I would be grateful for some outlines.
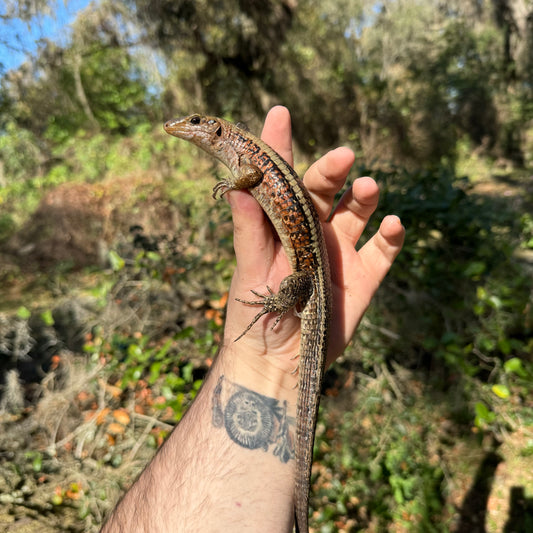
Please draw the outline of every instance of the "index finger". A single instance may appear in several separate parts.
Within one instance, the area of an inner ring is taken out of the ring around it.
[[[293,162],[292,139],[290,114],[287,108],[283,106],[275,106],[267,114],[261,136],[261,139],[270,146],[277,152],[293,167]]]

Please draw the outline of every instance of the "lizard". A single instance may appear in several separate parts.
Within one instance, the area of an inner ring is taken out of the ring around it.
[[[218,182],[212,191],[215,199],[234,189],[247,189],[261,206],[277,232],[293,272],[283,279],[276,295],[267,286],[268,294],[264,295],[251,291],[261,299],[257,301],[238,300],[246,304],[259,305],[263,307],[242,334],[236,340],[243,336],[266,313],[278,313],[273,329],[285,313],[292,309],[301,309],[301,333],[299,353],[295,456],[296,464],[294,497],[296,533],[308,532],[308,508],[314,440],[328,345],[328,338],[332,307],[332,293],[329,263],[321,223],[309,193],[294,170],[278,153],[243,127],[216,117],[193,114],[186,117],[168,120],[163,127],[167,133],[193,143],[226,165],[231,172],[231,176]]]

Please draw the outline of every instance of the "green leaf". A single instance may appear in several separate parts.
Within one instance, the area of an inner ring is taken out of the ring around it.
[[[26,320],[30,318],[31,314],[30,310],[29,310],[24,306],[22,306],[18,308],[17,313],[17,317]]]
[[[161,389],[161,393],[163,396],[167,401],[170,401],[175,398],[175,395],[172,390],[168,385],[164,385]]]
[[[193,366],[190,362],[181,368],[181,374],[184,380],[188,383],[192,382]]]
[[[125,262],[123,258],[116,252],[114,250],[110,250],[108,254],[108,258],[112,269],[115,271],[120,271],[125,266]]]
[[[150,372],[149,383],[152,384],[159,378],[162,365],[162,361],[155,361],[150,367]]]
[[[504,339],[500,339],[497,344],[498,344],[498,347],[500,350],[504,355],[508,355],[511,351],[511,344],[509,340],[510,339],[505,338]]]
[[[475,405],[475,412],[477,416],[483,419],[487,419],[490,415],[490,411],[489,410],[485,404],[481,402],[477,402]]]
[[[489,297],[488,301],[492,308],[493,307],[495,309],[500,309],[502,306],[503,305],[501,299],[498,297],[493,295]]]
[[[127,349],[128,356],[133,359],[141,359],[142,355],[142,350],[140,346],[136,344],[130,344]]]
[[[502,399],[506,399],[510,396],[510,392],[508,388],[504,385],[500,384],[496,384],[491,388],[492,392]]]
[[[32,468],[34,472],[40,472],[42,469],[42,456],[39,452],[35,457],[32,462]]]
[[[470,278],[476,278],[485,272],[486,268],[486,263],[479,261],[473,261],[467,265],[464,271],[465,275]]]
[[[505,372],[509,373],[513,373],[523,378],[527,377],[527,373],[524,369],[521,358],[515,357],[508,360],[503,364]]]
[[[47,310],[43,312],[42,312],[40,316],[46,326],[53,326],[55,322],[53,318],[51,310]]]
[[[169,339],[156,353],[154,357],[157,360],[161,360],[165,357],[173,343],[173,339]]]
[[[186,338],[193,337],[194,335],[194,329],[192,326],[188,326],[182,330],[177,333],[174,337],[177,340],[185,339]]]

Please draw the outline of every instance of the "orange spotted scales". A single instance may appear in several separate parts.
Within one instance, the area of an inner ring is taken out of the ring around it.
[[[170,134],[195,144],[226,165],[231,170],[231,176],[214,186],[214,197],[235,189],[247,189],[260,204],[275,228],[291,265],[292,273],[282,281],[278,293],[268,295],[261,300],[262,309],[244,333],[265,313],[278,313],[278,318],[295,307],[301,308],[301,330],[296,429],[295,457],[296,461],[295,504],[296,532],[308,532],[308,515],[309,491],[315,431],[326,359],[331,311],[331,285],[329,265],[321,224],[309,193],[291,166],[270,147],[246,130],[220,118],[195,114],[190,116],[168,121],[164,129]]]

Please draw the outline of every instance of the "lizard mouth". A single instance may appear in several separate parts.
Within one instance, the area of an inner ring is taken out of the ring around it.
[[[186,121],[182,118],[175,118],[167,121],[164,125],[164,130],[171,135],[187,140],[191,138],[192,134],[188,130],[186,127]]]

